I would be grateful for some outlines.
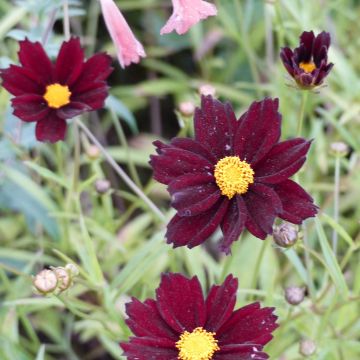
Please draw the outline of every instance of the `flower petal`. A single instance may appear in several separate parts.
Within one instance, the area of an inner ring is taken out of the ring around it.
[[[120,343],[121,348],[124,350],[124,355],[127,360],[148,360],[152,359],[161,360],[177,360],[178,351],[175,347],[175,343],[163,338],[142,337],[138,338],[134,337],[131,337],[129,343]]]
[[[267,354],[261,351],[263,347],[257,344],[245,344],[225,345],[221,346],[220,351],[215,354],[213,360],[265,360],[269,358]]]
[[[306,155],[312,142],[301,138],[296,138],[276,144],[262,161],[258,163],[254,169],[256,176],[256,181],[267,183],[278,183],[284,181],[298,171],[306,160]]]
[[[316,215],[318,210],[317,206],[313,204],[313,200],[311,196],[298,184],[291,180],[287,180],[283,182],[274,186],[274,189],[279,197],[282,203],[283,211],[279,215],[279,217],[285,220],[295,224],[301,224],[303,220]]]
[[[202,144],[218,159],[220,159],[226,156],[232,155],[232,151],[234,138],[234,134],[237,124],[236,118],[233,110],[230,104],[224,104],[210,96],[202,97],[201,109],[196,108],[194,120],[195,134],[195,139]]]
[[[66,121],[56,116],[56,115],[53,111],[48,117],[37,122],[35,131],[36,133],[36,137],[38,141],[55,143],[60,140],[64,140],[67,126]]]
[[[189,217],[182,217],[175,215],[169,223],[167,227],[167,234],[166,232],[167,243],[171,244],[172,242],[174,248],[185,245],[189,248],[192,248],[201,244],[214,233],[218,226],[221,222],[226,212],[229,202],[227,199],[221,198],[214,206],[207,211],[201,214]]]
[[[11,100],[12,106],[14,110],[13,114],[22,120],[27,122],[38,121],[48,116],[51,111],[45,102],[42,96],[36,95],[20,95],[22,96],[17,96]]]
[[[249,214],[245,225],[253,235],[265,240],[266,234],[271,234],[274,221],[276,216],[282,212],[282,204],[278,195],[274,190],[269,187],[259,183],[255,183],[250,187],[248,192],[243,197]],[[254,223],[256,227],[260,229],[254,228]]]
[[[320,67],[322,60],[326,59],[327,57],[327,52],[331,41],[330,34],[324,31],[319,34],[316,37],[315,42],[314,40],[313,57],[314,61],[317,67]]]
[[[32,42],[27,39],[19,42],[20,46],[19,55],[19,60],[22,65],[29,70],[35,73],[40,82],[45,85],[51,84],[53,81],[53,66],[43,47],[39,42]]]
[[[80,74],[82,70],[84,59],[84,52],[81,47],[79,38],[72,37],[69,41],[64,41],[61,46],[56,62],[55,67],[55,81],[61,84],[70,86],[76,81]]]
[[[284,48],[282,48],[280,53],[280,57],[286,69],[291,76],[294,76],[293,61],[293,56],[294,56],[293,52],[290,48],[286,47]]]
[[[9,69],[0,69],[0,76],[2,79],[2,87],[12,94],[16,96],[28,94],[36,94],[43,95],[45,89],[43,85],[39,84],[33,72],[29,69],[14,65],[10,65]]]
[[[253,102],[246,113],[240,117],[239,125],[235,135],[234,146],[234,154],[239,156],[241,160],[245,160],[254,167],[269,151],[272,147],[280,138],[281,116],[278,112],[279,99],[273,99],[267,98],[259,102]]]
[[[134,334],[139,337],[153,337],[166,338],[171,340],[175,342],[178,340],[178,334],[171,329],[161,316],[157,308],[155,300],[148,299],[143,303],[133,297],[131,302],[126,304],[126,312],[129,317],[126,319],[126,323]]]
[[[241,308],[235,311],[230,318],[217,332],[217,338],[219,341],[220,348],[225,345],[231,345],[251,343],[262,346],[269,342],[272,338],[271,334],[278,326],[276,322],[277,316],[273,314],[274,308],[264,307],[266,308],[260,308],[260,304],[256,302]]]
[[[164,184],[168,184],[179,176],[187,174],[204,173],[212,172],[213,167],[212,163],[207,160],[207,159],[196,153],[161,143],[159,140],[153,143],[157,148],[156,150],[159,155],[150,155],[150,164],[153,168],[154,174],[154,178],[158,181]]]
[[[210,290],[208,296],[206,300],[206,306],[208,317],[204,328],[208,331],[215,332],[228,320],[232,313],[236,302],[236,295],[238,287],[238,280],[231,275],[228,275],[224,282],[221,286],[213,285]]]
[[[200,283],[197,277],[189,279],[180,274],[167,273],[162,275],[160,286],[156,291],[157,307],[162,317],[172,329],[180,334],[185,331],[191,332],[197,327],[203,327],[206,319],[206,311],[204,299]]]
[[[224,236],[220,244],[220,250],[226,254],[230,254],[230,248],[233,242],[237,240],[244,228],[247,217],[247,210],[242,197],[237,195],[234,200],[230,201],[230,204],[221,224],[221,228]]]
[[[190,28],[201,20],[205,19],[210,16],[214,16],[217,15],[217,10],[216,6],[205,1],[199,0],[172,0],[173,6],[173,13],[165,25],[160,32],[161,35],[169,33],[175,30],[179,35],[185,34]]]
[[[110,56],[104,53],[97,53],[91,57],[83,64],[82,71],[78,79],[73,85],[71,89],[74,93],[83,93],[89,90],[93,87],[94,83],[102,83],[106,80],[113,70],[111,64],[112,60]]]
[[[69,119],[79,115],[85,112],[93,110],[92,109],[92,108],[84,103],[72,101],[71,103],[56,110],[56,112],[57,116],[63,119]]]
[[[171,195],[171,205],[177,210],[179,216],[193,216],[202,213],[212,207],[219,199],[221,195],[219,188],[216,186],[214,177],[212,175],[204,174],[192,174],[181,176],[172,181],[168,186],[168,190]]]
[[[303,62],[310,62],[312,57],[314,40],[315,40],[315,36],[313,31],[309,32],[305,31],[301,34],[300,39],[300,46],[297,50],[298,54],[298,60],[297,58],[298,63]]]
[[[85,104],[92,110],[96,110],[102,108],[106,99],[108,95],[108,87],[105,82],[98,82],[100,83],[95,83],[84,92],[80,93],[73,91],[71,98],[71,101]]]

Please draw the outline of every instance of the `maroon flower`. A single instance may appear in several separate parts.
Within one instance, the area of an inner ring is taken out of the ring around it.
[[[293,77],[300,88],[306,89],[310,89],[322,84],[323,80],[328,74],[333,66],[333,63],[327,64],[327,55],[330,44],[330,34],[326,32],[321,32],[316,38],[312,30],[311,32],[303,32],[300,37],[300,46],[293,51],[287,47],[281,49],[280,57],[289,74]]]
[[[134,334],[128,343],[120,343],[128,360],[177,360],[257,360],[268,359],[268,355],[262,351],[264,345],[272,339],[271,333],[278,327],[276,323],[277,317],[273,314],[274,308],[260,308],[260,304],[256,302],[234,311],[238,283],[236,279],[229,275],[221,286],[215,285],[211,288],[208,297],[204,299],[200,283],[197,277],[189,279],[180,274],[163,274],[160,285],[156,292],[156,300],[148,299],[143,303],[134,298],[126,306],[126,311],[129,317],[126,322]]]
[[[22,66],[11,65],[8,69],[0,69],[0,76],[3,81],[2,86],[13,95],[12,104],[15,115],[25,122],[36,122],[36,140],[54,142],[64,139],[67,125],[65,119],[72,118],[84,112],[95,110],[101,108],[108,94],[106,80],[112,69],[110,65],[112,59],[106,54],[96,54],[84,62],[84,53],[78,38],[72,38],[67,42],[63,42],[55,64],[52,63],[39,42],[33,43],[26,39],[20,42],[19,60]]]
[[[174,138],[169,145],[156,141],[158,155],[152,155],[150,163],[154,170],[154,178],[167,186],[171,197],[171,204],[178,211],[168,225],[167,234],[167,241],[176,247],[183,246],[194,247],[202,243],[220,226],[224,236],[220,247],[222,251],[229,253],[232,242],[236,240],[245,227],[255,236],[263,240],[271,233],[274,220],[277,216],[291,223],[301,224],[303,220],[316,214],[317,210],[311,197],[296,183],[288,178],[297,172],[305,162],[310,142],[300,138],[279,142],[281,130],[281,116],[278,112],[278,100],[266,99],[252,104],[246,113],[237,120],[230,104],[224,104],[208,96],[202,98],[202,108],[196,110],[194,121],[195,131],[195,140],[184,138]]]

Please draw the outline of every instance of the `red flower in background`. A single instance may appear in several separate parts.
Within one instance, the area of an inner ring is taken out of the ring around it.
[[[281,116],[278,112],[278,100],[266,99],[252,104],[246,113],[237,120],[230,105],[221,103],[209,96],[202,98],[202,108],[196,110],[194,121],[195,131],[195,139],[183,138],[174,138],[169,145],[156,141],[158,155],[153,155],[150,162],[154,171],[154,178],[164,184],[168,185],[172,205],[178,212],[169,223],[166,236],[168,243],[172,243],[174,247],[186,246],[190,248],[200,245],[220,226],[224,236],[220,246],[222,251],[229,253],[232,242],[237,239],[245,227],[255,236],[264,240],[267,234],[271,234],[274,221],[277,216],[293,224],[301,224],[303,220],[316,214],[317,210],[311,197],[295,182],[288,179],[299,170],[304,163],[311,143],[301,138],[279,142],[281,131]]]
[[[310,89],[314,87],[322,84],[324,79],[333,67],[332,63],[328,64],[328,50],[330,46],[330,34],[326,32],[322,32],[315,37],[313,31],[309,32],[304,31],[300,37],[300,46],[293,51],[287,47],[281,49],[280,57],[289,74],[294,78],[299,87],[306,89]]]
[[[156,292],[156,300],[151,299],[141,302],[134,298],[125,306],[128,317],[126,322],[134,334],[128,343],[120,343],[128,360],[147,360],[151,359],[166,360],[233,360],[259,360],[268,359],[268,355],[262,351],[264,346],[272,339],[271,333],[278,327],[276,323],[277,317],[273,314],[274,308],[261,308],[258,302],[253,303],[234,311],[238,281],[230,274],[221,286],[213,285],[206,299],[204,298],[199,280],[195,277],[187,280],[182,274],[163,274],[160,285]]]
[[[108,55],[99,53],[84,61],[84,53],[78,38],[72,38],[67,42],[63,42],[55,64],[51,62],[40,42],[33,43],[26,39],[20,43],[19,59],[21,66],[11,65],[8,69],[0,69],[0,76],[3,81],[1,85],[15,97],[11,100],[15,115],[25,122],[36,122],[36,138],[40,141],[56,142],[64,139],[66,131],[66,120],[85,112],[101,109],[108,94],[108,88],[106,80],[112,70],[111,65],[111,59]]]

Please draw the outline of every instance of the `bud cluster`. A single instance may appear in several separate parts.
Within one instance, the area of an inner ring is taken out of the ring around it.
[[[56,295],[66,290],[73,284],[73,280],[75,276],[77,276],[79,272],[77,267],[73,264],[68,264],[64,267],[52,267],[49,269],[45,269],[41,271],[35,276],[33,278],[33,284],[35,291],[43,295],[53,294]]]

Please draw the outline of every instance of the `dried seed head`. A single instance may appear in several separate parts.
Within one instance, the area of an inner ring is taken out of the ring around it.
[[[45,269],[38,273],[33,279],[33,285],[36,290],[40,293],[44,295],[47,294],[54,292],[57,287],[58,283],[58,279],[54,271],[52,270]]]
[[[60,289],[58,290],[63,291],[69,288],[72,282],[72,279],[69,273],[65,268],[61,267],[56,267],[58,268],[54,268],[53,270],[56,275],[58,282],[57,289]]]
[[[299,350],[300,354],[306,357],[312,356],[316,351],[316,343],[312,340],[308,339],[304,339],[300,341]]]
[[[285,289],[285,298],[288,303],[292,305],[298,305],[304,300],[305,294],[305,288],[302,288],[294,286],[291,286]]]
[[[96,191],[100,194],[104,194],[110,189],[110,185],[111,185],[109,181],[105,179],[100,179],[95,182],[95,187]]]
[[[182,115],[185,116],[189,117],[193,115],[195,110],[195,106],[193,102],[189,101],[184,101],[179,104],[179,110]]]
[[[287,248],[292,246],[297,242],[298,236],[298,232],[297,228],[293,225],[289,223],[284,223],[279,226],[275,226],[273,233],[273,236],[275,243],[281,247],[283,247]]]
[[[348,145],[343,142],[335,142],[330,145],[331,152],[336,156],[345,156],[348,154],[349,150],[349,149]]]
[[[216,93],[216,88],[209,84],[204,84],[200,86],[198,90],[200,95],[202,95],[206,96],[210,95],[214,97]]]
[[[65,268],[69,273],[71,277],[75,277],[75,276],[79,275],[79,270],[77,266],[71,263],[70,263],[66,265]]]

